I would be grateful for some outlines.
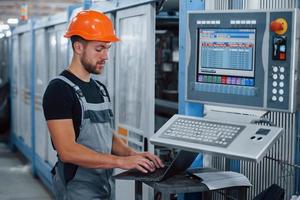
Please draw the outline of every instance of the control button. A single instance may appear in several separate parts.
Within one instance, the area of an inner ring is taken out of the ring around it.
[[[254,80],[253,79],[249,79],[249,84],[250,86],[254,86]]]
[[[220,24],[220,20],[218,20],[217,19],[216,24]]]
[[[211,24],[211,21],[206,21],[206,24]]]
[[[210,84],[212,81],[212,76],[207,76],[207,80]]]
[[[281,79],[279,80],[284,80],[284,78],[285,78],[283,74],[281,74],[279,78]]]
[[[276,66],[273,67],[273,72],[278,72],[278,67]]]
[[[201,82],[203,81],[203,75],[199,75],[198,77],[198,81]]]
[[[273,78],[275,81],[278,77],[278,75],[277,74],[273,74]]]
[[[280,72],[283,73],[284,73],[285,69],[284,67],[280,67]]]
[[[277,89],[274,88],[272,91],[273,94],[277,94]]]
[[[246,79],[245,78],[241,78],[241,85],[246,85]]]
[[[272,101],[277,101],[277,97],[276,96],[272,96]]]
[[[216,21],[211,21],[211,24],[216,24]]]
[[[241,24],[241,21],[240,20],[236,20],[236,24]]]
[[[284,98],[281,96],[278,98],[279,102],[283,102]]]
[[[278,83],[275,81],[273,81],[272,85],[274,86],[272,87],[277,87]]]
[[[284,87],[284,82],[281,81],[279,84],[280,87]]]
[[[271,22],[270,27],[271,31],[277,33],[275,34],[281,35],[285,34],[288,28],[288,24],[286,20],[287,19],[281,18],[277,18],[277,19]]]
[[[285,47],[281,47],[280,49],[282,49],[279,51],[283,51],[279,53],[279,60],[285,60],[286,58]]]
[[[232,83],[231,80],[232,78],[231,77],[227,77],[227,84],[231,84]]]
[[[256,20],[251,20],[251,24],[256,24]]]
[[[241,24],[246,24],[246,21],[245,20],[241,20]]]
[[[246,20],[246,24],[251,24],[251,20]]]
[[[243,84],[242,81],[243,81],[242,78],[237,78],[236,82],[238,85],[242,85]]]
[[[226,76],[222,76],[221,78],[221,82],[222,84],[226,84],[227,82],[227,77]]]
[[[236,24],[236,21],[235,20],[231,20],[230,23],[231,24]]]
[[[213,76],[212,82],[215,83],[217,83],[217,77],[215,76]]]
[[[283,95],[284,94],[284,90],[282,89],[280,89],[279,92],[280,95]]]
[[[284,29],[283,24],[277,21],[272,21],[270,25],[270,28],[272,32],[282,31]]]
[[[236,77],[232,77],[231,80],[231,84],[235,85],[236,83]]]

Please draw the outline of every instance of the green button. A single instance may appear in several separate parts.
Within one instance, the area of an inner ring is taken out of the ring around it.
[[[212,76],[208,76],[208,82],[212,82]]]
[[[213,83],[217,83],[217,76],[213,76]]]

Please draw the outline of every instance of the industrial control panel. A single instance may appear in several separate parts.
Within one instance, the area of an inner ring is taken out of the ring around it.
[[[236,11],[188,12],[188,19],[187,47],[186,56],[186,100],[191,102],[238,107],[291,112],[295,112],[297,108],[298,85],[299,49],[299,20],[300,18],[298,8],[293,10],[267,11]]]
[[[278,127],[258,125],[254,124],[244,123],[227,122],[196,117],[180,115],[175,115],[166,123],[150,138],[150,142],[156,145],[175,147],[181,149],[204,152],[236,159],[247,160],[249,161],[260,162],[267,153],[268,151],[276,141],[283,133],[283,129]]]

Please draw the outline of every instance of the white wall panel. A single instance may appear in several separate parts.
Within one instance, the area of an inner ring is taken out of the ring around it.
[[[58,52],[57,48],[58,44],[57,33],[54,26],[46,29],[46,36],[47,56],[48,54],[47,63],[47,82],[48,84],[50,80],[59,75],[59,68],[57,64],[58,62]],[[56,156],[56,151],[53,149],[49,132],[47,128],[46,133],[47,131],[46,151],[47,151],[46,156],[46,162],[48,162],[53,167],[57,159]]]
[[[0,85],[1,85],[7,82],[8,78],[8,38],[3,38],[1,39],[0,40]]]
[[[67,55],[68,51],[67,52],[68,44],[68,39],[64,37],[67,27],[67,25],[65,22],[64,24],[60,24],[55,26],[56,38],[57,60],[57,64],[56,62],[57,68],[57,74],[61,73],[63,70],[67,69],[68,65]]]
[[[127,136],[123,134],[119,136],[127,140],[130,146],[140,151],[144,151],[144,140],[154,133],[154,78],[155,62],[154,58],[155,44],[155,7],[150,3],[145,5],[123,10],[117,12],[116,17],[116,29],[117,35],[121,38],[121,42],[117,43],[116,50],[116,94],[115,98],[116,106],[116,125],[118,133],[127,132]],[[127,181],[120,182],[116,180],[116,200],[129,200],[134,199],[133,194],[127,192],[133,186]],[[143,199],[154,199],[149,188],[144,188]],[[153,147],[151,145],[148,150],[153,151]]]
[[[21,96],[20,94],[19,81],[19,58],[20,60],[19,51],[19,40],[18,35],[14,35],[12,39],[12,74],[11,87],[12,107],[12,123],[12,131],[17,137],[20,136],[20,132],[18,129],[18,122],[20,122],[19,107],[19,100]]]
[[[21,136],[24,140],[24,142],[28,147],[32,147],[31,134],[32,136],[31,129],[31,82],[32,78],[31,73],[31,59],[32,43],[31,32],[26,32],[20,35],[20,54],[21,58],[20,60],[21,62],[19,67],[20,69],[20,82],[19,86],[21,94],[20,105],[19,103],[20,115],[20,132]]]
[[[48,78],[46,50],[46,34],[45,29],[40,29],[35,31],[35,47],[36,51],[35,58],[35,72],[36,76],[35,83],[35,121],[35,151],[44,162],[46,160],[47,144],[47,127],[43,112],[42,104],[42,100],[44,92],[48,83]]]

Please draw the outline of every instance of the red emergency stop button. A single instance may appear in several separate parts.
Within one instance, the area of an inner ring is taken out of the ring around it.
[[[275,21],[272,21],[270,27],[272,31],[272,32],[281,31],[283,30],[283,24],[279,22]]]
[[[288,26],[287,21],[283,18],[279,18],[271,22],[270,27],[271,31],[274,32],[279,35],[284,35],[282,34],[286,33]]]

